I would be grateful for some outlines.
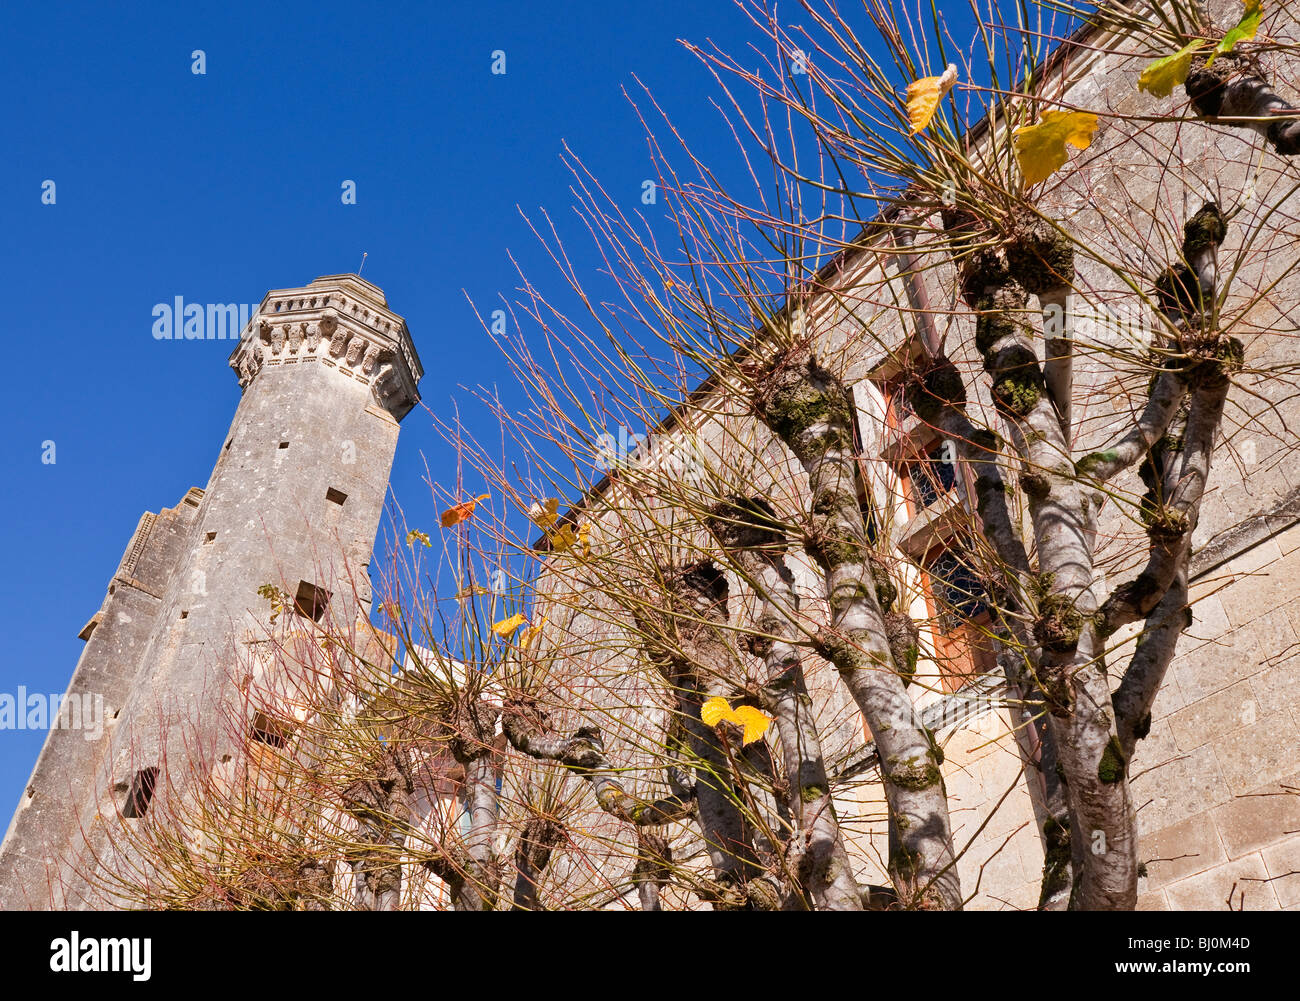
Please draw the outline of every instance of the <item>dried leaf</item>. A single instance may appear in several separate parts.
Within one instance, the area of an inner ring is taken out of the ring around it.
[[[407,532],[406,543],[409,545],[416,541],[420,542],[427,547],[431,547],[431,542],[427,533],[413,529]]]
[[[1080,149],[1087,149],[1099,124],[1097,115],[1085,112],[1052,110],[1044,112],[1036,125],[1017,127],[1013,136],[1017,161],[1027,184],[1031,185],[1042,182],[1067,162],[1067,144]]]
[[[487,499],[490,495],[485,493],[473,499],[462,502],[455,505],[442,513],[441,518],[441,524],[443,528],[453,527],[473,516],[477,503]]]
[[[742,745],[747,745],[761,739],[771,724],[773,718],[754,706],[743,705],[736,708],[732,713],[732,721],[737,723],[743,727]]]
[[[906,94],[906,106],[913,136],[920,133],[930,124],[942,99],[952,88],[957,80],[958,68],[953,64],[949,64],[942,75],[923,78],[915,81],[908,86]]]
[[[559,502],[557,498],[548,498],[540,502],[534,502],[529,509],[528,515],[538,526],[544,529],[549,528],[558,520],[558,508]]]
[[[492,631],[497,635],[504,638],[509,637],[528,621],[522,612],[516,614],[500,621],[496,623],[492,626]]]
[[[1223,39],[1216,47],[1207,62],[1207,66],[1212,64],[1218,55],[1231,52],[1237,42],[1252,39],[1256,36],[1262,15],[1262,0],[1244,0],[1244,8],[1242,20],[1233,28],[1228,31]]]
[[[550,545],[552,550],[556,552],[565,552],[572,548],[577,542],[577,536],[573,529],[572,525],[566,524],[550,536]]]
[[[1198,39],[1175,53],[1158,60],[1148,65],[1139,78],[1139,88],[1161,98],[1170,96],[1175,87],[1185,83],[1190,68],[1192,57],[1204,43]]]
[[[553,551],[558,552],[567,552],[574,551],[578,555],[584,558],[590,556],[590,545],[589,541],[590,523],[580,525],[575,533],[572,525],[566,524],[550,536],[550,544]]]

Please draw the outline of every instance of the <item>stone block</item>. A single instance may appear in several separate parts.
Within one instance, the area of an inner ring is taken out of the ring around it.
[[[1300,908],[1300,836],[1292,836],[1263,850],[1261,854],[1271,880],[1271,885],[1281,905],[1288,909]]]
[[[1284,839],[1290,834],[1300,830],[1300,776],[1294,776],[1282,783],[1269,785],[1238,797],[1214,809],[1213,817],[1228,858],[1234,859]]]
[[[1233,583],[1219,593],[1226,614],[1233,626],[1238,628],[1258,620],[1263,616],[1300,597],[1300,552],[1283,557],[1273,540],[1254,548],[1215,573],[1232,573],[1237,575]],[[1253,560],[1242,565],[1252,568],[1247,570],[1237,569],[1243,559],[1262,554],[1271,556],[1270,561],[1261,567],[1255,567]],[[1289,618],[1286,616],[1284,633],[1292,640],[1296,637]]]
[[[1250,681],[1240,681],[1230,687],[1191,704],[1171,715],[1169,721],[1178,749],[1187,751],[1256,722],[1262,715]]]
[[[1238,730],[1230,739],[1224,739],[1204,746],[1213,748],[1223,776],[1231,793],[1237,795],[1255,790],[1294,772],[1296,763],[1296,749],[1300,744],[1300,732],[1291,713],[1273,713],[1262,718],[1255,725]]]
[[[1191,604],[1193,615],[1193,624],[1183,635],[1179,645],[1186,643],[1189,649],[1207,641],[1218,639],[1232,629],[1232,624],[1229,620],[1219,594],[1209,594],[1200,598],[1192,597]]]
[[[1202,812],[1171,826],[1141,837],[1139,843],[1139,855],[1146,865],[1146,890],[1156,890],[1168,884],[1211,868],[1226,861],[1227,857],[1209,812]]]
[[[1151,713],[1153,721],[1167,718],[1185,706],[1187,701],[1172,670],[1167,670],[1152,704]]]
[[[1212,745],[1206,744],[1188,753],[1176,753],[1153,764],[1141,763],[1135,756],[1135,767],[1131,768],[1133,797],[1137,810],[1139,832],[1144,835],[1160,830],[1230,799],[1231,793],[1220,770]]]
[[[1262,659],[1257,631],[1252,629],[1232,632],[1219,639],[1204,644],[1192,650],[1176,652],[1172,666],[1172,672],[1186,700],[1191,703],[1223,689],[1255,673]]]
[[[1300,598],[1285,601],[1282,607],[1287,615],[1293,630],[1300,637]]]
[[[1275,537],[1277,543],[1281,552],[1286,556],[1300,548],[1300,523],[1287,529]]]
[[[1257,673],[1249,681],[1258,702],[1261,714],[1266,715],[1289,712],[1294,716],[1300,711],[1300,653]]]
[[[995,905],[1005,910],[1029,911],[1036,910],[1040,894],[1040,885],[1038,881],[1024,883],[1007,892],[1000,893],[991,898]]]
[[[1279,910],[1280,905],[1269,880],[1269,875],[1260,854],[1254,853],[1236,861],[1228,862],[1204,872],[1170,884],[1164,889],[1172,909],[1217,911],[1236,910]]]
[[[980,894],[988,896],[1001,896],[1006,892],[1006,888],[1018,886],[1041,877],[1041,857],[1034,859],[1026,858],[1020,849],[1020,838],[1016,837],[1008,841],[1004,839],[990,840],[986,847],[977,845],[972,850],[976,855],[969,875],[962,873],[963,888],[967,886],[973,889],[978,882]]]
[[[1170,909],[1165,893],[1158,890],[1140,894],[1137,899],[1136,906],[1136,911],[1166,911]]]

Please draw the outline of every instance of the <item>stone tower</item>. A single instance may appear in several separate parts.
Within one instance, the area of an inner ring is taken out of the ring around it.
[[[69,685],[66,708],[103,699],[103,732],[52,727],[0,848],[0,909],[111,904],[90,891],[81,874],[105,863],[104,816],[116,820],[148,809],[151,798],[182,786],[231,754],[238,738],[223,721],[234,697],[234,672],[249,643],[265,637],[271,608],[258,587],[272,583],[286,593],[294,614],[346,623],[367,615],[370,599],[367,570],[384,502],[401,420],[419,400],[420,362],[403,319],[390,311],[381,290],[355,275],[321,276],[306,287],[268,292],[229,360],[244,391],[206,489],[191,488],[175,508],[144,514],[112,579],[102,606],[80,633],[86,644]]]

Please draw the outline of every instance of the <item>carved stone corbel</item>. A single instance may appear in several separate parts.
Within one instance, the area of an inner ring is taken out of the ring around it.
[[[329,349],[331,357],[336,359],[343,355],[351,334],[346,327],[341,326],[337,326],[333,333]]]
[[[362,363],[362,371],[368,375],[372,374],[376,369],[379,363],[386,355],[387,351],[377,344],[373,344],[368,347],[365,353]]]

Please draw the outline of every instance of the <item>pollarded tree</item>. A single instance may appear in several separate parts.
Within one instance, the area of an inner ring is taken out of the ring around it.
[[[1190,4],[1117,5],[1092,15],[1045,3],[1034,26],[975,25],[978,56],[929,76],[955,46],[947,25],[911,22],[901,10],[869,3],[865,16],[881,46],[860,44],[864,28],[836,10],[808,3],[806,30],[786,27],[761,5],[749,9],[774,54],[763,72],[697,49],[725,86],[730,126],[749,163],[775,167],[777,182],[745,199],[681,146],[689,181],[651,139],[678,239],[666,252],[649,223],[629,218],[579,169],[583,213],[625,298],[618,308],[602,307],[567,266],[564,272],[587,315],[581,323],[526,284],[529,331],[509,346],[537,409],[512,421],[534,476],[527,487],[487,462],[480,467],[525,509],[550,487],[586,495],[570,517],[613,572],[550,570],[567,581],[538,606],[578,618],[587,644],[594,619],[647,635],[643,611],[670,581],[721,569],[744,590],[749,616],[734,616],[723,584],[688,619],[697,624],[706,606],[733,638],[706,655],[683,649],[689,670],[668,676],[685,723],[709,693],[760,706],[775,717],[792,845],[808,866],[781,872],[800,899],[820,907],[857,906],[819,741],[829,722],[798,713],[803,669],[811,658],[833,665],[878,751],[890,831],[889,873],[903,905],[954,907],[962,902],[938,750],[904,690],[916,653],[887,539],[863,515],[863,466],[884,465],[858,426],[860,387],[887,366],[888,410],[943,436],[971,476],[964,519],[982,582],[984,621],[1024,728],[1022,744],[1045,840],[1041,907],[1133,908],[1140,864],[1128,765],[1187,624],[1188,558],[1233,384],[1282,377],[1247,346],[1266,344],[1251,315],[1295,291],[1296,256],[1284,229],[1294,207],[1294,113],[1269,82],[1293,54],[1285,11],[1262,23],[1258,3],[1215,18]],[[664,469],[650,448],[595,491],[581,469],[601,450],[600,432],[667,406],[675,407],[659,448],[688,448],[696,477]],[[793,547],[810,555],[818,608],[808,615],[786,562]],[[1136,403],[1117,413],[1107,383],[1118,371]],[[1043,15],[1080,27],[1068,41]],[[576,472],[556,473],[557,446]],[[1141,318],[1136,337],[1124,329],[1123,315]],[[1021,83],[1001,82],[1006,57]],[[539,358],[564,361],[549,378]]]
[[[724,124],[738,143],[734,171],[700,162],[663,113],[644,116],[667,222],[629,216],[574,159],[575,193],[613,292],[578,274],[552,225],[537,230],[563,277],[560,295],[524,281],[503,346],[527,405],[482,393],[506,443],[492,452],[449,420],[441,426],[466,463],[442,515],[440,568],[403,563],[433,540],[414,528],[396,553],[386,600],[389,661],[327,625],[306,659],[328,681],[300,696],[293,736],[277,727],[276,808],[236,797],[238,824],[208,805],[180,823],[203,830],[203,852],[163,839],[143,899],[178,906],[429,906],[434,875],[456,909],[605,907],[755,909],[961,908],[981,887],[958,879],[981,832],[955,830],[945,788],[943,742],[931,710],[985,652],[997,665],[1045,855],[1040,907],[1132,908],[1140,860],[1129,766],[1188,621],[1189,556],[1213,460],[1231,445],[1225,413],[1248,378],[1265,394],[1284,372],[1270,360],[1296,291],[1294,117],[1270,82],[1295,62],[1287,12],[1205,12],[1182,1],[1083,12],[1056,0],[1018,6],[1009,27],[990,14],[929,22],[873,0],[855,17],[809,1],[796,28],[759,3],[744,3],[761,41],[758,70],[716,51],[694,50],[720,86]],[[906,518],[899,471],[923,497]]]

